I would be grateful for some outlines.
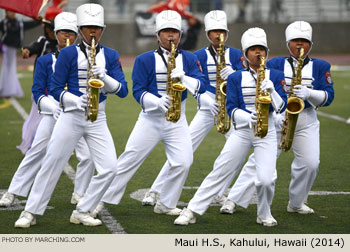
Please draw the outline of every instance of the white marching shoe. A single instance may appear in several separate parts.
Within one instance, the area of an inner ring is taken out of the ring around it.
[[[235,211],[236,204],[230,200],[226,200],[222,207],[220,209],[220,213],[225,214],[233,214]]]
[[[154,213],[160,214],[164,214],[173,216],[177,216],[180,215],[181,211],[181,209],[177,208],[169,208],[165,206],[161,203],[158,201],[155,206],[154,209]]]
[[[36,219],[34,215],[29,212],[25,211],[22,211],[18,220],[16,221],[14,226],[17,228],[29,228],[31,226],[36,224]]]
[[[76,210],[74,210],[70,218],[70,222],[74,224],[82,224],[86,226],[95,226],[102,225],[102,221],[98,219],[91,217],[89,213],[83,213],[79,212]]]
[[[219,196],[218,195],[213,199],[212,204],[216,204],[223,205],[227,199],[227,197],[225,195]]]
[[[93,212],[90,214],[91,217],[96,218],[98,214],[99,215],[100,214],[104,207],[104,202],[100,201]]]
[[[193,212],[189,209],[188,208],[184,208],[181,212],[179,217],[175,219],[174,224],[177,225],[185,225],[192,224],[196,223],[196,219]]]
[[[314,210],[306,205],[307,204],[301,204],[303,205],[299,208],[293,207],[290,202],[288,202],[287,211],[290,212],[295,212],[301,214],[314,214]]]
[[[78,204],[79,202],[83,197],[83,196],[78,195],[78,194],[74,192],[73,191],[72,196],[70,203],[74,205]]]
[[[272,217],[266,219],[262,219],[262,218],[258,216],[256,221],[258,224],[262,224],[263,226],[270,227],[278,225],[277,221]]]
[[[0,207],[10,207],[13,203],[15,199],[15,195],[11,193],[7,192],[6,193],[5,192],[0,200]]]
[[[148,191],[145,195],[142,201],[142,205],[145,206],[154,206],[156,204],[158,196],[158,192]]]

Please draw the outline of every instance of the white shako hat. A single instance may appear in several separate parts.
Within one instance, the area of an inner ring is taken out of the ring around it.
[[[292,53],[289,47],[289,42],[294,39],[305,39],[309,41],[310,43],[310,48],[306,55],[303,56],[306,57],[310,52],[311,51],[313,42],[312,41],[312,29],[311,25],[307,22],[303,21],[295,21],[287,26],[285,33],[286,39],[286,45],[291,55],[292,55]]]
[[[266,51],[266,59],[268,58],[268,54],[267,37],[265,32],[263,29],[257,27],[251,28],[250,28],[242,34],[241,43],[244,56],[247,60],[246,55],[246,53],[249,48],[253,46],[259,45],[265,47]]]
[[[92,3],[88,3],[82,5],[78,7],[76,11],[77,19],[77,23],[78,27],[85,26],[98,26],[103,28],[105,27],[104,22],[104,9],[101,5]]]
[[[156,16],[156,34],[157,34],[163,29],[170,28],[178,30],[181,34],[181,22],[182,22],[180,14],[178,12],[171,10],[165,10],[161,12]]]
[[[226,31],[226,35],[225,42],[227,39],[229,30],[227,26],[227,17],[225,12],[221,10],[214,10],[207,13],[204,18],[205,29],[207,38],[210,41],[208,42],[213,42],[209,39],[208,34],[208,32],[212,30],[224,30]]]
[[[311,25],[307,22],[303,21],[297,21],[288,25],[285,32],[286,40],[287,43],[291,40],[300,38],[308,40],[311,44],[312,42],[312,29]]]
[[[61,30],[68,30],[73,31],[76,33],[78,33],[77,22],[77,16],[73,13],[67,12],[64,12],[60,13],[55,17],[54,22],[55,26],[54,31],[57,32]]]

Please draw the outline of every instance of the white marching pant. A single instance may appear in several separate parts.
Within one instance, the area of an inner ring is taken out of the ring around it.
[[[13,47],[7,46],[3,43],[3,61],[0,76],[0,97],[23,97],[24,94],[17,76],[17,60],[16,56],[17,52],[17,49]]]
[[[118,205],[124,193],[128,182],[157,144],[162,141],[164,145],[167,158],[169,162],[169,169],[162,175],[164,183],[160,191],[160,202],[168,208],[175,208],[182,191],[183,186],[187,177],[189,168],[193,161],[192,148],[186,117],[184,110],[178,122],[175,123],[167,121],[163,113],[147,113],[141,112],[126,145],[125,150],[118,159],[117,174],[108,190],[101,201],[108,203]]]
[[[78,142],[75,148],[75,152],[76,156],[79,161],[78,166],[77,164],[76,172],[74,180],[74,192],[80,196],[84,196],[85,193],[90,183],[95,171],[94,165],[91,159],[91,155],[89,149],[89,148],[84,138],[82,136]]]
[[[289,187],[289,199],[292,205],[297,208],[301,207],[306,201],[315,179],[318,171],[320,151],[319,140],[319,122],[316,117],[316,111],[312,108],[307,108],[299,114],[298,121],[293,141],[292,149],[294,153],[294,159],[291,166],[291,179]],[[256,171],[254,154],[251,154],[229,194],[228,199],[243,207],[247,208],[255,190],[254,186],[254,182],[256,178]],[[277,131],[277,144],[279,145],[281,137],[281,131]],[[280,148],[277,148],[277,158],[279,157],[282,151]]]
[[[224,184],[238,173],[251,147],[253,147],[256,159],[257,173],[257,181],[256,183],[258,195],[258,215],[264,219],[271,217],[270,207],[274,194],[274,188],[276,177],[276,134],[273,121],[269,120],[269,131],[265,138],[254,137],[253,129],[245,128],[232,131],[232,132],[219,156],[214,163],[214,168],[204,180],[192,199],[188,205],[189,209],[201,215],[205,212],[213,199],[221,189]]]
[[[52,134],[56,121],[51,115],[42,115],[42,119],[40,122],[31,147],[26,154],[13,177],[9,187],[8,192],[20,196],[27,197],[36,176],[39,171],[46,153],[46,149]],[[75,192],[82,196],[84,193],[90,180],[94,170],[93,164],[90,158],[90,154],[85,140],[81,137],[76,147],[77,158],[79,161],[77,168],[77,174],[75,178]]]
[[[47,148],[47,152],[45,156],[40,170],[36,177],[30,194],[28,198],[25,210],[33,214],[43,214],[63,170],[80,138],[84,137],[90,151],[91,159],[98,174],[93,176],[83,198],[77,205],[77,210],[81,212],[90,212],[94,210],[109,186],[115,174],[115,170],[117,159],[113,140],[106,123],[106,116],[104,111],[99,111],[98,118],[95,122],[86,121],[84,111],[71,111],[66,113],[62,113],[57,121]]]
[[[42,115],[42,118],[37,129],[31,148],[27,152],[20,164],[16,172],[13,177],[10,185],[8,191],[13,194],[25,197],[27,197],[36,175],[40,169],[43,159],[46,153],[46,149],[56,122],[52,115]]]
[[[206,136],[214,126],[214,118],[209,110],[198,110],[196,114],[189,125],[190,137],[191,135],[192,147],[194,153]],[[164,177],[167,173],[170,167],[169,163],[170,162],[166,161],[156,179],[153,183],[151,187],[151,191],[160,193],[160,192],[165,180]],[[233,180],[233,176],[225,186],[224,185],[218,194],[221,197]],[[228,138],[232,130],[232,126],[230,131],[225,134],[225,137]]]

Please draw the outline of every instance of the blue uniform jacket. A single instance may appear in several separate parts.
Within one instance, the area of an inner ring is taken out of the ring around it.
[[[326,106],[330,105],[334,98],[333,82],[331,78],[330,71],[330,64],[324,60],[316,59],[310,59],[309,64],[313,63],[312,68],[312,76],[313,80],[311,84],[315,90],[322,90],[326,92],[326,96],[325,101],[320,106]],[[285,67],[286,61],[289,57],[275,57],[267,62],[267,67],[275,69],[285,72]],[[305,109],[311,106],[309,102],[306,99],[305,104]]]
[[[77,49],[80,50],[79,45],[71,45],[73,46],[66,47],[62,49],[55,65],[55,71],[52,77],[52,82],[49,87],[50,87],[49,92],[58,102],[66,84],[67,82],[69,92],[73,93],[74,95],[81,96],[83,93],[79,91],[78,68],[78,61],[77,63],[78,54]],[[101,46],[104,50],[104,55],[106,64],[105,67],[107,71],[107,75],[115,79],[120,82],[122,86],[120,90],[116,95],[122,98],[127,96],[128,92],[127,84],[121,65],[119,61],[119,56],[118,52],[105,46]],[[100,102],[104,101],[107,97],[102,93],[100,93]]]
[[[141,100],[145,92],[149,92],[158,97],[161,97],[157,89],[155,65],[155,59],[154,55],[155,51],[149,51],[137,56],[134,65],[132,74],[133,86],[133,95],[137,102],[141,104]],[[181,52],[183,59],[183,70],[187,76],[189,76],[199,80],[200,84],[198,91],[198,93],[204,93],[206,89],[205,90],[206,82],[205,77],[201,71],[199,63],[197,58],[194,54],[182,50],[178,50],[179,55]],[[182,101],[187,98],[187,91],[182,92]]]
[[[45,95],[46,96],[49,89],[50,81],[50,79],[53,73],[53,61],[54,53],[50,53],[45,55],[38,58],[36,62],[32,90],[33,96],[36,103],[37,105],[41,96]]]
[[[210,85],[209,79],[209,75],[207,63],[207,59],[208,55],[207,56],[206,49],[208,48],[203,48],[193,53],[197,56],[202,68],[203,72],[203,73],[206,77],[206,90],[210,91],[215,94],[216,92],[214,87]],[[238,70],[244,69],[244,66],[242,62],[243,58],[243,56],[240,50],[236,49],[237,48],[225,47],[230,50],[229,53],[229,57],[231,65],[232,63],[232,68],[237,71]],[[228,63],[227,61],[226,64]],[[212,73],[215,74],[217,73]]]
[[[247,104],[244,102],[244,98],[242,90],[242,73],[249,73],[249,70],[244,69],[236,72],[232,74],[228,77],[227,84],[227,102],[226,104],[228,115],[231,116],[233,109],[241,109],[249,113],[252,113],[246,107]],[[282,85],[285,84],[283,72],[272,69],[270,69],[270,79],[273,83],[276,91],[281,97],[284,102],[284,106],[280,112],[282,112],[285,110],[287,102],[287,96],[283,89]],[[269,111],[272,112],[274,107],[270,103]],[[255,91],[254,93],[254,101],[255,99]]]

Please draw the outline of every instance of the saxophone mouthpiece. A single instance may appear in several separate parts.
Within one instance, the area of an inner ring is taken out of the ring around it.
[[[260,60],[261,59],[261,55],[257,55],[257,59]]]

